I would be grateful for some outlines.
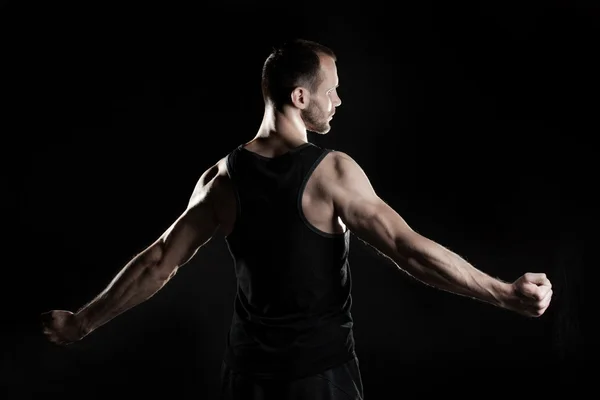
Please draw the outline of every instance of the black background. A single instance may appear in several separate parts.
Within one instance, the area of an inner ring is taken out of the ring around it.
[[[183,210],[199,175],[236,146],[254,137],[261,120],[260,69],[274,43],[298,36],[328,44],[337,54],[341,104],[327,136],[309,136],[318,145],[345,151],[361,164],[378,193],[416,230],[458,252],[481,270],[510,282],[526,272],[546,272],[554,286],[554,302],[540,319],[531,319],[424,286],[408,277],[353,236],[350,262],[354,279],[355,334],[367,400],[433,395],[547,395],[559,389],[582,390],[588,320],[583,317],[585,270],[591,259],[594,135],[598,134],[598,9],[586,2],[460,2],[419,1],[418,6],[346,6],[346,17],[321,9],[325,5],[296,4],[296,10],[230,2],[215,6],[149,5],[64,5],[3,1],[0,10],[3,32],[2,147],[6,192],[2,195],[4,219],[2,384],[10,389],[6,398],[30,398],[34,393],[56,392],[65,397],[99,398],[100,393],[160,394],[175,398],[215,398],[219,385],[218,375],[236,286],[232,262],[222,237],[216,237],[153,298],[111,321],[80,342],[63,349],[45,343],[39,332],[38,314],[53,308],[76,310],[103,289],[126,262],[157,238]]]

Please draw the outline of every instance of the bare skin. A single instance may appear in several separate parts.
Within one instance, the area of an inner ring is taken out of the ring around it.
[[[392,261],[397,267],[425,284],[460,295],[466,296],[531,317],[539,317],[547,310],[552,297],[552,285],[544,273],[527,273],[511,283],[501,281],[482,272],[453,252],[414,231],[403,218],[377,195],[361,167],[347,154],[336,151],[328,154],[311,175],[302,198],[302,207],[307,220],[323,232],[340,233],[348,229]],[[193,191],[187,208],[165,232],[145,250],[130,261],[104,290],[89,303],[75,313],[64,310],[55,310],[42,314],[45,334],[51,342],[66,345],[81,339],[120,314],[148,299],[161,289],[197,252],[206,243],[218,232],[225,235],[229,234],[235,221],[236,201],[224,158],[204,172]],[[277,156],[307,142],[307,130],[324,134],[330,130],[329,123],[341,101],[336,91],[338,80],[335,61],[327,56],[321,56],[322,83],[315,93],[299,86],[291,95],[292,104],[277,112],[267,100],[263,120],[256,137],[245,145],[247,149],[266,157]]]

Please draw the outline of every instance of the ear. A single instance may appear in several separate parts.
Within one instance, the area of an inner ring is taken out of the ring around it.
[[[295,106],[300,109],[304,109],[308,106],[309,102],[309,92],[306,88],[302,87],[297,87],[292,91],[291,96],[291,100],[294,105]]]

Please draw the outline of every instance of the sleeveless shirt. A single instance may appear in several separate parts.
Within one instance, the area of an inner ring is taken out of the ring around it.
[[[226,342],[224,362],[235,371],[258,378],[293,379],[315,374],[346,362],[355,356],[353,329],[351,286],[352,282],[348,259],[350,232],[335,234],[323,232],[309,223],[302,210],[302,196],[309,178],[317,166],[331,150],[321,148],[311,143],[306,143],[282,155],[271,158],[265,157],[239,146],[227,156],[227,169],[237,197],[237,215],[232,231],[225,239],[234,263],[237,285],[232,319]]]

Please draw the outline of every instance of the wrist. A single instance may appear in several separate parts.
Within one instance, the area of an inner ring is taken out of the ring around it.
[[[77,312],[74,316],[78,331],[81,338],[86,336],[93,331],[92,325],[88,315],[84,309]]]
[[[499,307],[507,309],[509,308],[510,300],[513,295],[512,284],[496,279],[493,280],[491,292],[494,300],[494,304]]]

